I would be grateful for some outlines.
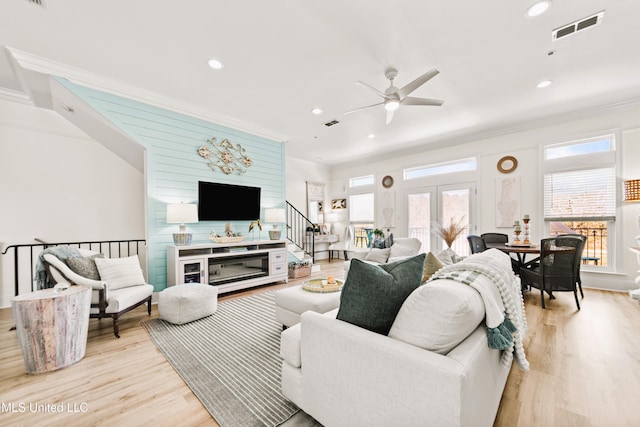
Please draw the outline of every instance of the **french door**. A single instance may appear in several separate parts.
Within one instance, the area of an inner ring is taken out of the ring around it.
[[[456,238],[451,247],[459,256],[467,256],[470,252],[466,237],[474,227],[473,218],[475,218],[475,183],[458,184],[419,188],[408,190],[405,200],[408,230],[407,236],[418,238],[422,243],[421,252],[436,251],[446,248],[446,242],[433,233],[436,222],[447,227],[452,223],[460,225],[466,229]]]

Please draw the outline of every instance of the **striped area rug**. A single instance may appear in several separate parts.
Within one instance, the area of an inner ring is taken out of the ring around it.
[[[215,314],[206,318],[183,325],[174,325],[159,319],[145,320],[142,325],[161,352],[221,427],[244,426],[277,426],[292,417],[299,409],[281,395],[281,359],[279,355],[280,334],[283,327],[275,321],[275,304],[273,291],[242,298],[221,302]]]

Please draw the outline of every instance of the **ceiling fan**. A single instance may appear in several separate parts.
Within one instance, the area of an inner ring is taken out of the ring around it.
[[[395,68],[391,67],[385,71],[385,76],[390,82],[390,86],[383,92],[382,92],[370,85],[361,81],[355,83],[371,90],[383,98],[384,101],[345,112],[344,114],[348,114],[379,105],[384,105],[387,112],[387,116],[386,123],[388,124],[392,121],[395,111],[402,105],[440,106],[442,105],[444,101],[426,98],[410,97],[410,94],[432,78],[439,74],[439,70],[433,69],[425,73],[403,87],[399,89],[393,85],[394,80],[398,73]]]

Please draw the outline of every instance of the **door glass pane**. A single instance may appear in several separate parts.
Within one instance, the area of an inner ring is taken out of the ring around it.
[[[419,252],[427,252],[431,250],[431,231],[430,227],[431,221],[431,196],[429,192],[423,193],[408,194],[408,237],[413,237],[418,239],[423,243]]]
[[[441,224],[446,228],[451,224],[459,224],[466,229],[458,235],[451,247],[459,256],[467,256],[470,252],[468,243],[466,237],[468,235],[470,212],[470,192],[467,187],[466,189],[448,190],[441,192],[442,208]],[[446,243],[442,246],[446,248]]]

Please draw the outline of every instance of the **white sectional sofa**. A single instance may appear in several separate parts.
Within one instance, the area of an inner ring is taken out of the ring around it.
[[[504,357],[505,350],[489,349],[483,297],[473,287],[453,280],[444,278],[431,281],[411,293],[398,313],[388,336],[336,319],[337,309],[323,314],[308,311],[302,314],[300,323],[284,331],[281,336],[282,376],[282,391],[285,396],[326,427],[339,426],[493,426],[512,360]],[[513,290],[521,297],[519,280],[513,275]],[[505,268],[510,271],[508,256],[504,261]]]
[[[393,245],[389,248],[382,249],[370,248],[366,248],[355,251],[350,251],[348,252],[350,259],[359,259],[372,264],[378,264],[392,262],[418,254],[422,245],[419,239],[407,237],[401,237],[399,238],[394,238]],[[348,271],[350,265],[350,261],[345,262],[345,271]]]

